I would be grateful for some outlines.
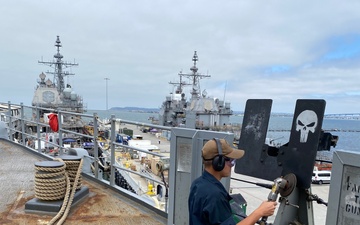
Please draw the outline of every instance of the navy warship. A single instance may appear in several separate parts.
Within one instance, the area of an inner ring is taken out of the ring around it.
[[[39,113],[37,113],[33,109],[33,120],[39,114],[40,121],[48,123],[48,115],[57,110],[75,113],[84,113],[86,110],[84,106],[83,99],[80,95],[76,94],[69,83],[65,84],[65,77],[75,74],[65,70],[67,68],[78,66],[78,63],[74,63],[63,61],[63,55],[60,54],[60,49],[62,45],[58,35],[55,42],[56,52],[54,55],[54,60],[50,61],[38,61],[38,63],[49,66],[55,70],[51,71],[43,72],[39,75],[40,80],[39,80],[33,97],[32,104],[33,107],[37,107]],[[84,121],[80,117],[72,115],[63,114],[61,119],[62,121],[62,126],[70,129],[79,131],[83,129],[84,125]],[[46,74],[49,74],[53,75],[53,79],[47,78]],[[27,124],[28,127],[31,127],[31,124]],[[36,129],[34,126],[32,129]]]
[[[170,94],[162,104],[159,114],[159,125],[175,127],[183,127],[207,130],[218,130],[225,127],[230,124],[230,117],[233,113],[230,106],[230,103],[218,98],[209,97],[205,90],[201,91],[200,86],[200,79],[211,77],[209,74],[202,74],[198,72],[197,62],[198,60],[197,52],[195,51],[192,59],[193,65],[190,69],[191,73],[187,73],[179,72],[179,82],[170,82],[168,83],[175,86],[175,91]],[[189,101],[186,99],[186,95],[184,91],[184,86],[191,86],[190,97]],[[185,82],[183,78],[188,78],[190,82]]]

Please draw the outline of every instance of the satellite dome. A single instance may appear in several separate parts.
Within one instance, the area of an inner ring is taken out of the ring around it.
[[[71,96],[72,91],[71,88],[66,88],[63,90],[64,96],[64,97],[69,99]]]
[[[39,75],[39,76],[42,81],[45,80],[46,76],[43,72]]]
[[[73,90],[71,93],[71,100],[74,100],[74,102],[77,98],[77,96],[75,92]]]

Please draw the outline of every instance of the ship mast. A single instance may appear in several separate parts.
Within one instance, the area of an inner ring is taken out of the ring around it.
[[[192,89],[190,93],[191,93],[191,99],[198,99],[200,96],[200,79],[207,77],[212,77],[209,75],[204,75],[197,72],[198,70],[197,66],[196,68],[196,63],[198,60],[197,51],[194,51],[194,55],[192,59],[192,60],[194,63],[194,64],[190,69],[192,72],[192,74],[184,74],[181,72],[178,74],[181,76],[185,76],[191,79],[192,81]]]
[[[50,66],[50,67],[54,66],[55,67],[54,72],[47,71],[47,73],[52,74],[54,74],[54,79],[53,83],[55,83],[58,91],[60,93],[62,93],[65,88],[64,76],[65,77],[71,75],[76,75],[73,73],[71,73],[67,71],[63,71],[63,67],[67,68],[70,67],[74,66],[78,66],[78,64],[76,63],[71,63],[62,61],[63,56],[60,53],[60,47],[62,47],[61,42],[59,38],[59,36],[57,36],[57,41],[56,39],[55,45],[57,49],[57,53],[54,56],[55,61],[38,61],[38,63],[44,64]]]
[[[192,84],[187,83],[183,81],[182,82],[182,78],[183,76],[182,71],[180,71],[178,75],[180,76],[180,81],[178,82],[171,82],[170,80],[169,84],[171,84],[177,87],[176,88],[176,89],[175,93],[178,94],[184,93],[183,92],[183,86],[190,85]],[[177,86],[175,85],[179,85]]]

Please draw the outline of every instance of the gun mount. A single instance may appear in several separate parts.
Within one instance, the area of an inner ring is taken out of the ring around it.
[[[294,174],[297,180],[295,189],[289,196],[280,198],[282,215],[277,214],[274,224],[289,224],[288,221],[293,221],[299,224],[313,224],[312,201],[308,198],[310,191],[312,174],[315,162],[317,151],[321,150],[329,150],[331,146],[335,147],[338,139],[339,138],[323,131],[322,126],[326,102],[324,100],[302,99],[297,100],[291,129],[289,142],[281,146],[268,146],[265,142],[271,110],[272,103],[272,99],[249,99],[246,104],[240,139],[238,146],[239,149],[245,149],[246,153],[239,163],[236,163],[235,172],[241,174],[263,179],[268,180],[274,180],[287,174]]]

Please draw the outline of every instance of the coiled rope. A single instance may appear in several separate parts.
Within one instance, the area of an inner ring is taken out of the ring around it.
[[[66,184],[65,179],[65,171],[66,165],[61,162],[47,162],[43,162],[35,163],[35,170],[37,171],[35,174],[35,197],[41,200],[49,201],[63,199],[65,195],[65,190]]]
[[[65,220],[70,210],[74,197],[76,190],[81,189],[81,174],[83,162],[83,159],[79,160],[64,160],[60,158],[57,158],[52,161],[36,163],[34,168],[38,171],[35,175],[35,195],[38,199],[45,200],[57,200],[64,199],[62,206],[60,210],[56,216],[47,224],[51,225],[58,221],[56,225],[61,225]]]
[[[64,161],[66,165],[66,170],[68,174],[70,182],[71,187],[76,186],[76,189],[77,190],[81,188],[82,182],[82,178],[80,175],[79,178],[78,177],[77,182],[75,186],[75,183],[76,177],[77,174],[79,169],[80,161],[76,161],[66,160]]]
[[[58,220],[57,225],[61,225],[65,220],[71,208],[75,193],[79,186],[78,187],[79,182],[79,180],[81,184],[81,179],[80,175],[82,170],[83,161],[82,157],[80,161],[72,161],[68,160],[64,161],[59,158],[54,159],[56,160],[65,162],[67,166],[71,164],[72,171],[75,167],[74,164],[77,164],[77,170],[73,184],[70,180],[69,176],[66,172],[67,182],[67,189],[65,197],[61,208],[57,215],[48,223],[48,225],[52,225],[53,224]],[[75,173],[70,172],[73,174]]]

